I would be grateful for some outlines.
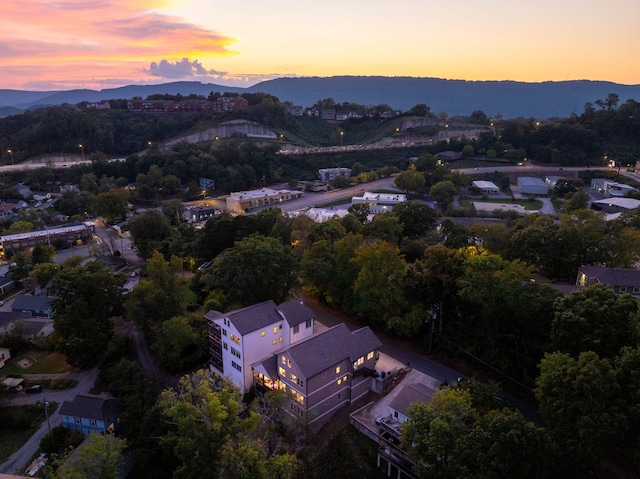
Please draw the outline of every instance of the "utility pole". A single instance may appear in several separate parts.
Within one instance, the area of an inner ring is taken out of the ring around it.
[[[47,399],[43,397],[44,407],[45,415],[48,427],[49,436],[51,436],[51,429],[48,412],[48,402],[45,400]]]

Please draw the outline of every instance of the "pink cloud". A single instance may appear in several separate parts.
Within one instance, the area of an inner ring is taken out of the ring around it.
[[[19,2],[0,2],[0,18],[11,19],[0,28],[0,65],[3,69],[3,81],[0,88],[15,88],[28,82],[60,84],[74,83],[95,85],[104,80],[105,86],[115,78],[122,77],[128,82],[156,79],[160,76],[149,68],[150,63],[174,62],[179,65],[188,57],[196,57],[203,54],[225,56],[238,54],[229,48],[235,41],[232,37],[186,22],[180,18],[155,13],[150,9],[162,7],[162,0],[68,0],[64,1],[34,0],[23,0]],[[208,71],[195,60],[183,72],[188,75],[215,75],[220,72]]]

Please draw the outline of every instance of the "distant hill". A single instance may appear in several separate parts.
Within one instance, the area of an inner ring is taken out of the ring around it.
[[[338,103],[351,102],[366,105],[388,104],[394,109],[405,111],[420,103],[428,104],[433,113],[445,112],[449,115],[467,115],[479,109],[489,116],[501,115],[506,118],[523,117],[549,118],[554,117],[567,117],[574,113],[581,114],[586,103],[606,98],[611,93],[619,94],[620,104],[630,99],[640,102],[640,85],[623,85],[610,82],[581,80],[576,81],[529,83],[506,81],[470,81],[429,78],[336,76],[332,77],[282,78],[263,82],[246,89],[196,82],[177,82],[154,85],[134,85],[98,91],[94,90],[78,90],[47,92],[37,92],[13,90],[0,90],[0,107],[10,107],[24,109],[47,105],[76,104],[83,101],[96,102],[113,99],[129,99],[136,96],[144,98],[152,94],[196,94],[206,96],[211,92],[257,93],[262,92],[271,94],[283,101],[291,101],[294,105],[311,106],[319,100],[331,97]]]

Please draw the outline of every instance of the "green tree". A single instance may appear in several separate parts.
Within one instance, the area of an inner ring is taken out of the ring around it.
[[[113,274],[101,261],[93,261],[84,266],[62,269],[53,279],[50,292],[54,298],[51,303],[54,313],[54,324],[56,331],[61,337],[61,349],[71,363],[78,365],[91,358],[104,349],[112,335],[111,317],[120,310],[123,300],[123,288],[126,278],[121,274]]]
[[[281,302],[287,299],[291,288],[296,284],[298,263],[289,246],[281,244],[276,238],[253,235],[243,240],[238,242],[221,257],[216,260],[212,268],[213,284],[224,292],[231,302],[247,305],[271,299],[277,302]]]
[[[633,346],[638,344],[640,323],[638,319],[638,308],[636,300],[629,294],[616,294],[610,286],[602,284],[595,284],[558,299],[555,306],[555,313],[552,325],[551,334],[552,345],[553,349],[570,354],[574,357],[585,351],[593,351],[601,357],[612,358],[618,355],[620,350],[625,346]]]
[[[48,245],[36,245],[33,249],[31,253],[31,262],[33,266],[37,265],[41,263],[53,263],[56,253],[55,247]]]
[[[426,204],[413,201],[406,201],[395,206],[391,212],[392,216],[397,217],[403,226],[402,235],[411,238],[416,238],[424,236],[427,232],[435,228],[438,217],[438,213]]]
[[[435,393],[430,404],[414,403],[409,407],[408,415],[410,419],[401,425],[402,441],[416,465],[415,470],[420,478],[440,478],[459,477],[461,470],[457,455],[456,444],[459,439],[470,432],[476,419],[476,414],[472,406],[472,399],[469,391],[455,388],[446,388]]]
[[[457,194],[458,190],[456,186],[453,182],[449,180],[445,180],[437,183],[432,186],[429,191],[429,197],[433,200],[444,205],[448,205],[452,202],[455,195]]]
[[[266,462],[265,454],[251,438],[252,433],[256,430],[259,424],[259,416],[251,410],[244,420],[239,415],[241,408],[241,394],[227,380],[214,378],[210,372],[200,370],[190,375],[182,377],[177,388],[163,391],[159,400],[159,408],[172,427],[169,433],[161,439],[161,443],[172,451],[181,463],[174,473],[176,479],[185,479],[205,477],[254,477],[258,479],[266,477],[261,469]],[[237,471],[244,471],[247,475],[236,476]]]
[[[623,426],[619,400],[620,389],[617,383],[614,370],[608,360],[599,358],[595,352],[583,352],[575,359],[564,353],[547,354],[540,363],[540,374],[536,382],[535,394],[539,404],[539,408],[549,432],[556,443],[562,446],[561,474],[570,477],[583,477],[598,466],[605,448]]]
[[[192,367],[205,361],[207,357],[208,345],[208,337],[206,333],[206,327],[202,323],[202,315],[189,315],[187,316],[176,316],[162,323],[154,348],[157,352],[164,367],[170,372],[174,373]]]
[[[395,186],[399,189],[408,193],[413,192],[417,193],[421,192],[424,187],[426,182],[423,174],[415,169],[410,169],[400,173],[395,177],[394,182]]]
[[[162,241],[170,237],[171,233],[170,223],[167,217],[158,211],[152,210],[143,214],[134,216],[128,223],[129,230],[133,241],[141,258],[146,259],[150,258],[155,250],[162,251]]]
[[[9,273],[11,277],[15,282],[19,283],[23,282],[27,277],[28,279],[32,267],[30,262],[26,255],[23,252],[19,251],[14,255],[13,262],[9,268]]]
[[[397,245],[402,234],[403,226],[400,222],[399,218],[388,213],[386,214],[377,214],[372,221],[365,224],[362,231],[364,236],[367,238],[373,238],[382,240],[392,244]]]
[[[397,247],[377,239],[373,243],[360,246],[355,252],[355,256],[351,261],[359,267],[358,275],[353,285],[354,305],[356,312],[373,324],[388,326],[395,316],[400,316],[405,305],[404,300],[403,288],[404,278],[406,274],[406,265]],[[399,335],[409,335],[414,332],[414,327],[406,331],[396,331]]]
[[[36,264],[30,274],[30,277],[34,278],[37,282],[40,287],[43,288],[57,275],[60,270],[60,265],[53,263],[40,263]]]
[[[127,207],[128,201],[122,190],[115,190],[98,194],[95,198],[92,208],[94,212],[97,216],[103,216],[109,223],[113,223],[125,217],[128,209]]]
[[[118,438],[112,435],[108,435],[90,434],[88,439],[77,450],[74,454],[68,457],[60,467],[56,475],[60,479],[82,479],[86,478],[107,479],[120,479],[124,462],[124,457],[123,452],[126,446],[126,440]]]

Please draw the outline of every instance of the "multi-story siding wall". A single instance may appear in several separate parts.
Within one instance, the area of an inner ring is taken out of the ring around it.
[[[210,354],[210,370],[227,377],[244,392],[253,384],[253,374],[252,365],[272,356],[289,345],[313,335],[313,312],[298,301],[292,300],[277,306],[271,300],[225,314],[213,311],[208,312],[206,316],[209,326]]]

